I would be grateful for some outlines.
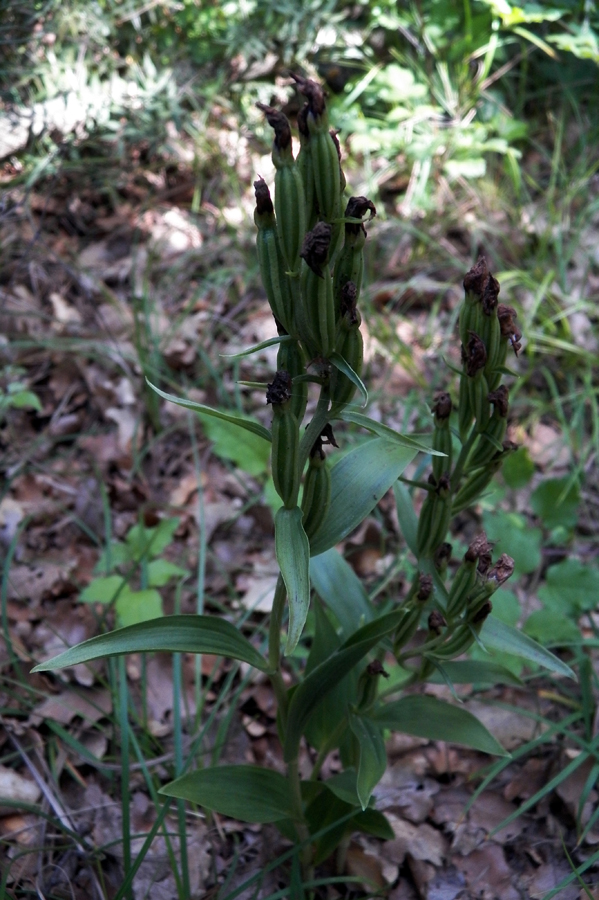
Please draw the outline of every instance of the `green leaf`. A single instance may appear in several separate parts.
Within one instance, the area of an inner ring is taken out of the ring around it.
[[[289,509],[282,507],[275,514],[275,552],[287,592],[289,607],[289,622],[287,643],[285,652],[286,656],[292,653],[300,639],[308,612],[310,600],[310,545],[302,525],[303,513],[299,508]]]
[[[15,408],[31,408],[41,413],[42,407],[41,402],[38,396],[33,392],[26,390],[20,390],[10,395],[8,403],[11,406]]]
[[[368,402],[368,392],[361,379],[340,353],[334,350],[329,355],[329,361],[352,382],[362,395],[363,401],[362,406],[364,407]]]
[[[444,454],[434,450],[427,444],[410,437],[406,436],[387,426],[371,418],[348,407],[341,414],[340,418],[344,421],[355,424],[384,439],[389,440],[402,446],[413,449],[417,452],[423,452],[431,455],[440,456],[444,456]]]
[[[425,680],[432,683],[444,683],[449,682],[455,684],[507,684],[522,685],[521,680],[512,672],[495,662],[483,660],[456,660],[443,661],[438,671]]]
[[[418,557],[417,539],[418,519],[415,512],[409,492],[405,484],[398,481],[393,486],[394,493],[399,524],[406,543],[414,555]]]
[[[96,636],[73,647],[53,658],[36,666],[33,671],[46,671],[74,665],[105,657],[140,652],[167,652],[210,653],[243,661],[265,672],[269,671],[268,663],[241,633],[228,621],[213,616],[177,615],[150,621],[116,630],[108,634]]]
[[[189,571],[165,559],[155,559],[150,562],[147,567],[147,578],[149,587],[160,587],[165,585],[172,577],[182,577],[190,575]]]
[[[502,465],[501,472],[506,484],[511,488],[516,490],[525,487],[531,480],[535,470],[535,467],[526,447],[520,447],[519,449],[507,456]]]
[[[210,417],[201,413],[200,416],[206,435],[213,444],[213,450],[216,455],[223,459],[231,460],[239,468],[253,476],[259,476],[268,471],[271,448],[270,442],[252,432],[240,430],[237,424]]]
[[[498,620],[492,613],[485,621],[480,633],[480,638],[484,646],[490,649],[515,655],[521,658],[528,660],[549,670],[576,679],[575,675],[571,668],[531,638],[514,628]]]
[[[576,559],[566,559],[561,562],[548,568],[545,578],[545,584],[539,589],[538,594],[546,609],[575,617],[584,611],[589,611],[596,608],[599,594],[599,570],[592,566],[587,565]]]
[[[119,566],[127,563],[133,561],[132,550],[127,544],[119,541],[112,541],[102,552],[94,568],[94,573],[104,573],[115,570]]]
[[[508,754],[478,719],[462,707],[452,705],[427,695],[411,695],[394,702],[383,705],[371,715],[372,719],[380,726],[431,740],[441,740],[464,745],[487,753],[504,756]]]
[[[557,646],[580,642],[581,634],[577,625],[562,612],[556,610],[542,609],[534,612],[529,616],[523,626],[523,631],[533,639],[547,646]]]
[[[245,822],[260,823],[271,823],[284,818],[291,818],[293,814],[287,779],[279,773],[262,767],[243,765],[236,766],[226,765],[206,769],[184,775],[162,788],[159,794],[187,800],[208,809]]]
[[[91,603],[101,603],[106,604],[111,603],[124,588],[126,584],[125,579],[117,574],[112,576],[98,577],[93,579],[90,583],[80,594],[79,598],[82,602]]]
[[[490,541],[497,545],[496,550],[501,553],[506,552],[514,559],[515,567],[515,576],[530,573],[538,569],[541,564],[541,555],[542,533],[541,529],[531,527],[525,517],[517,513],[510,513],[495,510],[483,512],[483,525]]]
[[[385,815],[379,810],[368,808],[358,813],[350,820],[352,825],[355,829],[364,833],[369,834],[382,840],[392,840],[396,837],[391,825]]]
[[[348,637],[365,622],[371,621],[374,615],[374,610],[362,583],[352,568],[334,547],[324,553],[310,560],[310,575],[314,588],[338,620],[344,636]]]
[[[120,627],[130,626],[158,618],[163,616],[162,597],[156,589],[150,588],[137,591],[132,591],[127,584],[117,598],[115,605],[117,616],[117,622]]]
[[[311,553],[316,556],[333,547],[353,531],[372,510],[405,469],[416,453],[415,449],[402,446],[379,438],[368,441],[346,454],[331,468],[331,501],[329,510],[321,526],[312,540]]]
[[[333,793],[333,794],[344,802],[356,807],[359,803],[357,792],[357,775],[356,770],[352,767],[348,767],[325,781],[323,785]]]
[[[568,477],[544,480],[533,492],[530,500],[532,509],[547,529],[551,529],[560,526],[570,530],[576,526],[578,518],[578,509],[580,501],[579,485]]]
[[[126,536],[125,540],[130,550],[130,558],[139,562],[142,558],[153,558],[161,555],[168,546],[172,543],[175,532],[180,522],[179,518],[162,519],[156,526],[149,527],[142,524],[137,524],[131,527]]]
[[[160,396],[164,399],[186,408],[190,409],[235,425],[260,437],[267,441],[271,442],[271,435],[269,430],[254,420],[219,411],[203,404],[164,392],[155,386],[147,379],[146,380],[149,386]]]
[[[284,748],[285,760],[289,761],[295,758],[304,729],[312,714],[324,698],[383,637],[392,633],[403,616],[403,611],[399,610],[381,617],[359,629],[352,636],[342,647],[326,661],[315,668],[294,690],[289,707]]]
[[[365,717],[355,714],[350,714],[349,720],[351,729],[359,744],[359,760],[356,787],[359,800],[363,810],[367,808],[373,790],[384,774],[387,763],[387,756],[381,728]]]
[[[235,354],[218,354],[224,358],[234,360],[243,358],[273,346],[295,340],[297,340],[290,335],[283,335],[274,337],[257,344],[251,346]]]

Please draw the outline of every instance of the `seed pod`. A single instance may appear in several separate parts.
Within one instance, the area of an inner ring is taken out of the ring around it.
[[[336,261],[334,273],[334,294],[337,307],[337,317],[341,315],[341,296],[344,285],[350,280],[356,285],[356,300],[359,300],[363,274],[363,249],[366,237],[366,230],[362,222],[358,223],[345,222],[345,238],[343,248]],[[377,214],[373,203],[366,198],[361,196],[350,198],[345,211],[345,218],[363,218],[367,211],[370,211],[370,218]]]
[[[321,444],[316,450],[311,453],[307,472],[305,477],[301,507],[304,514],[303,525],[306,534],[310,540],[316,535],[329,510],[331,497],[331,477],[330,470]]]
[[[501,466],[502,461],[500,457],[492,460],[483,468],[476,471],[468,477],[453,499],[452,508],[452,515],[456,515],[460,511],[476,502]]]
[[[351,281],[346,283],[342,291],[341,307],[342,313],[337,328],[336,349],[357,375],[361,377],[363,366],[363,339],[360,329],[361,317],[356,305],[356,296],[355,285]],[[331,377],[331,417],[337,417],[353,398],[356,391],[356,386],[352,380],[339,370],[335,370]]]
[[[294,159],[292,153],[290,124],[283,113],[259,102],[257,105],[264,113],[275,134],[272,151],[272,158],[276,169],[275,180],[275,209],[279,232],[280,244],[288,271],[293,275],[299,272],[299,256],[306,229],[306,213],[304,189],[301,172]]]
[[[306,341],[310,352],[312,347],[316,352],[312,355],[327,358],[335,346],[335,315],[331,274],[328,265],[328,259],[332,229],[328,223],[319,222],[312,231],[306,234],[300,254],[303,260],[300,283],[301,299],[301,316],[298,316],[298,328],[301,328],[300,337]]]
[[[340,217],[341,181],[339,157],[336,145],[329,131],[329,125],[322,87],[310,79],[291,73],[300,91],[308,99],[308,109],[306,120],[309,133],[316,193],[320,217],[325,221],[331,223]]]
[[[299,340],[281,342],[277,355],[277,369],[287,371],[290,375],[293,382],[291,390],[291,409],[300,425],[304,416],[307,403],[308,387],[306,381],[297,381],[296,379],[305,374],[307,359]]]
[[[292,382],[289,373],[283,370],[278,370],[272,383],[268,385],[267,402],[273,405],[272,436],[272,472],[275,488],[286,509],[293,509],[297,504],[300,479],[299,462],[299,431],[298,422],[291,409],[291,394]]]
[[[405,614],[393,635],[394,655],[398,658],[403,647],[413,636],[418,628],[423,608],[433,592],[433,583],[431,575],[417,573],[413,581],[409,592],[404,602],[403,607]]]
[[[297,157],[296,162],[301,175],[304,192],[306,226],[307,230],[312,230],[316,222],[316,215],[317,205],[312,156],[310,142],[310,134],[307,123],[307,117],[309,106],[306,102],[297,115],[297,122],[300,139],[300,150]]]
[[[460,380],[466,379],[468,395],[468,410],[472,412],[476,421],[477,430],[484,430],[489,420],[491,412],[488,397],[488,387],[484,373],[487,358],[485,345],[478,334],[470,332],[467,344],[462,346],[462,359],[464,370]],[[460,383],[460,402],[462,398],[462,387]],[[463,437],[461,430],[460,433],[463,441],[467,433]]]
[[[507,418],[509,410],[508,397],[508,388],[502,384],[497,390],[488,392],[488,401],[494,405],[493,413],[485,430],[480,435],[477,443],[468,461],[468,469],[475,469],[485,465],[496,455],[505,435],[507,427]]]
[[[470,624],[464,623],[457,626],[453,632],[444,643],[435,648],[434,650],[426,654],[427,658],[441,660],[449,660],[458,657],[467,651],[474,642],[475,638]]]
[[[273,206],[268,188],[264,180],[260,178],[254,183],[256,202],[254,219],[258,228],[257,241],[257,253],[261,277],[268,301],[275,318],[280,322],[288,333],[293,333],[293,308],[288,278],[285,273],[285,266],[280,248]]]
[[[460,566],[455,574],[449,593],[447,607],[447,615],[451,619],[463,612],[476,583],[477,573],[485,573],[491,558],[491,546],[488,541],[485,532],[481,532],[471,543]]]
[[[434,491],[429,491],[426,496],[420,510],[418,523],[416,543],[417,554],[418,558],[423,557],[427,552],[430,546],[430,539],[432,524],[432,517],[439,499],[437,495]]]
[[[438,547],[444,540],[451,521],[451,508],[450,479],[448,473],[441,476],[436,490],[437,502],[433,509],[431,520],[431,527],[427,549],[428,554],[434,553]]]
[[[432,457],[433,476],[438,482],[444,471],[451,471],[452,455],[452,437],[449,427],[449,422],[452,409],[452,403],[448,392],[439,392],[435,395],[433,409],[434,417],[433,450],[444,453],[444,457],[436,456]]]

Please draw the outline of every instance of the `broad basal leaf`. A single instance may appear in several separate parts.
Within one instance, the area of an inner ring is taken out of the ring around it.
[[[311,542],[311,555],[317,556],[334,546],[352,532],[372,510],[401,474],[417,452],[414,448],[404,446],[377,437],[366,442],[343,456],[331,469],[331,501],[329,510],[321,526]]]
[[[205,808],[242,821],[256,823],[270,823],[282,819],[292,817],[292,809],[289,794],[289,784],[286,778],[278,772],[259,767],[242,765],[234,766],[227,765],[215,767],[187,774],[162,788],[159,793],[167,796],[188,800]]]
[[[498,755],[507,755],[504,749],[477,718],[461,707],[447,703],[426,695],[409,695],[397,701],[381,705],[370,717],[381,727],[433,740],[440,740],[462,744],[487,753]]]
[[[302,525],[303,513],[298,507],[289,510],[282,507],[275,514],[275,552],[287,592],[289,607],[289,622],[287,643],[285,652],[288,656],[295,648],[301,636],[309,608],[310,596],[310,551],[309,542]]]
[[[208,653],[244,661],[265,672],[269,670],[268,663],[235,626],[223,619],[211,616],[175,615],[134,625],[92,638],[65,651],[52,659],[36,666],[33,671],[45,671],[70,666],[100,658],[138,652],[173,652]]]

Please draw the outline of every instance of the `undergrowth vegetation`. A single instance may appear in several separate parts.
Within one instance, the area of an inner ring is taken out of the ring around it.
[[[1,617],[0,896],[142,897],[160,889],[172,896],[369,897],[394,885],[399,897],[481,890],[504,899],[516,888],[538,898],[596,896],[599,835],[597,713],[598,478],[597,329],[599,194],[599,19],[595,3],[361,3],[136,4],[131,1],[5,3],[0,28],[0,275]],[[322,82],[348,185],[336,181],[332,155],[319,188],[306,171],[307,129],[301,89],[316,106]],[[499,361],[497,347],[480,316],[464,314],[474,297],[503,308],[504,340],[523,347]],[[301,214],[281,173],[294,157],[315,186]],[[267,243],[256,256],[254,209],[264,241],[276,215],[277,280]],[[31,675],[31,667],[67,649],[64,670]],[[397,802],[414,785],[429,798],[427,808]],[[311,296],[337,303],[328,316],[305,306]],[[298,136],[287,145],[281,108]],[[359,298],[339,297],[357,280]]]

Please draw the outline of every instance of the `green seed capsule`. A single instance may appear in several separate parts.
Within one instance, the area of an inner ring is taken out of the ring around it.
[[[432,459],[433,475],[437,482],[445,472],[451,470],[452,456],[453,449],[451,432],[449,426],[449,422],[452,409],[451,398],[447,392],[438,392],[435,396],[433,408],[434,417],[433,450],[444,453],[445,457],[434,456]]]
[[[490,483],[494,476],[501,466],[501,459],[493,459],[483,468],[470,475],[455,496],[452,505],[452,515],[456,515],[460,511],[476,502],[484,490]]]
[[[306,228],[306,212],[303,183],[301,173],[293,157],[290,126],[285,114],[271,107],[260,103],[256,105],[264,112],[269,123],[275,131],[275,135],[272,150],[272,159],[276,170],[275,179],[275,209],[279,232],[280,243],[287,269],[292,275],[297,273],[299,268],[299,255]]]
[[[310,540],[316,535],[329,510],[331,497],[331,474],[326,458],[318,453],[310,457],[309,464],[304,483],[301,508],[304,514],[303,524],[304,530]]]
[[[350,298],[350,304],[340,321],[337,333],[336,349],[357,375],[361,378],[363,366],[363,339],[360,329],[361,318],[359,312],[351,301],[353,294],[353,282],[348,282],[344,289],[344,295]],[[336,369],[332,375],[331,386],[331,418],[338,417],[343,410],[354,397],[357,388],[353,381],[340,371]]]
[[[300,343],[295,340],[283,342],[279,347],[277,358],[277,369],[288,371],[293,381],[291,392],[291,409],[300,425],[305,413],[308,395],[308,384],[304,381],[295,380],[304,374],[308,359]]]
[[[301,474],[299,470],[299,428],[297,419],[291,409],[291,397],[292,381],[288,372],[279,369],[272,383],[268,385],[267,402],[273,405],[272,436],[272,458],[271,463],[273,479],[276,490],[287,509],[296,508]]]
[[[475,638],[471,628],[470,624],[463,623],[457,626],[453,632],[444,643],[434,649],[427,657],[440,660],[449,660],[458,657],[467,651],[474,642]]]
[[[312,156],[310,141],[310,135],[307,124],[308,104],[306,103],[299,112],[297,116],[297,121],[300,140],[300,150],[297,157],[296,162],[302,178],[304,193],[306,228],[311,231],[316,223],[316,213],[317,205]]]
[[[273,206],[268,188],[263,178],[254,182],[256,201],[254,217],[258,229],[257,240],[257,251],[260,273],[267,298],[272,311],[277,320],[281,323],[287,332],[292,333],[293,327],[293,306],[289,280],[285,273],[285,266],[280,248]]]

